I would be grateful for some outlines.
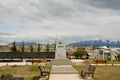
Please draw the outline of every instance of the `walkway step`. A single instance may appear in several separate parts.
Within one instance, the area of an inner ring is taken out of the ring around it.
[[[47,65],[72,65],[72,62],[70,60],[66,59],[54,59],[53,62],[52,60],[50,64]]]
[[[52,66],[51,73],[52,74],[78,74],[78,72],[70,65],[60,65],[58,66]]]
[[[78,74],[51,74],[49,80],[95,80],[90,77],[86,77],[85,79],[83,78]]]
[[[49,80],[83,80],[85,79],[82,79],[80,75],[78,74],[52,74],[51,73],[50,78]]]

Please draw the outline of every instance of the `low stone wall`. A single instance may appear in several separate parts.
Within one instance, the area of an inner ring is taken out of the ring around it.
[[[48,58],[52,59],[55,58],[55,52],[0,52],[0,59],[22,59],[27,58],[31,59],[40,58]]]

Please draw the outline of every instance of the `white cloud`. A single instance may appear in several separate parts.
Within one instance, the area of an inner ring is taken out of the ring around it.
[[[120,40],[119,35],[120,33],[119,28],[120,30],[119,24],[120,26],[120,18],[119,14],[120,10],[119,11],[120,6],[118,5],[116,5],[117,0],[113,1],[114,3],[112,6],[108,5],[106,1],[108,0],[102,1],[96,0],[84,0],[86,1],[80,0],[4,0],[0,0],[0,32],[9,33],[15,34],[18,41],[19,40],[24,39],[25,41],[34,40],[34,41],[55,39],[58,36],[63,36],[67,43],[68,42],[77,41],[81,40],[96,39],[102,38],[103,39]],[[2,37],[1,43],[5,43],[11,41],[12,38],[12,36],[9,36],[9,38],[11,37],[11,39],[8,39],[7,40],[3,42],[3,39],[6,39],[6,38],[0,35],[1,39]],[[104,5],[104,7],[101,6]]]

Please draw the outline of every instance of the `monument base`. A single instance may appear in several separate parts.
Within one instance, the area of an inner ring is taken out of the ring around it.
[[[51,61],[50,65],[72,65],[72,62],[68,59],[53,59],[55,60]]]
[[[66,59],[66,50],[63,48],[57,48],[55,54],[55,59]]]

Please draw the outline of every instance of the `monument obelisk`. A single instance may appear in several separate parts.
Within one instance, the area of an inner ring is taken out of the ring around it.
[[[71,65],[72,64],[71,61],[66,58],[66,54],[65,41],[62,39],[56,39],[56,46],[55,55],[55,59],[49,64],[54,65]]]
[[[56,42],[56,48],[55,55],[55,59],[66,59],[66,55],[65,42],[62,40],[57,39]]]

